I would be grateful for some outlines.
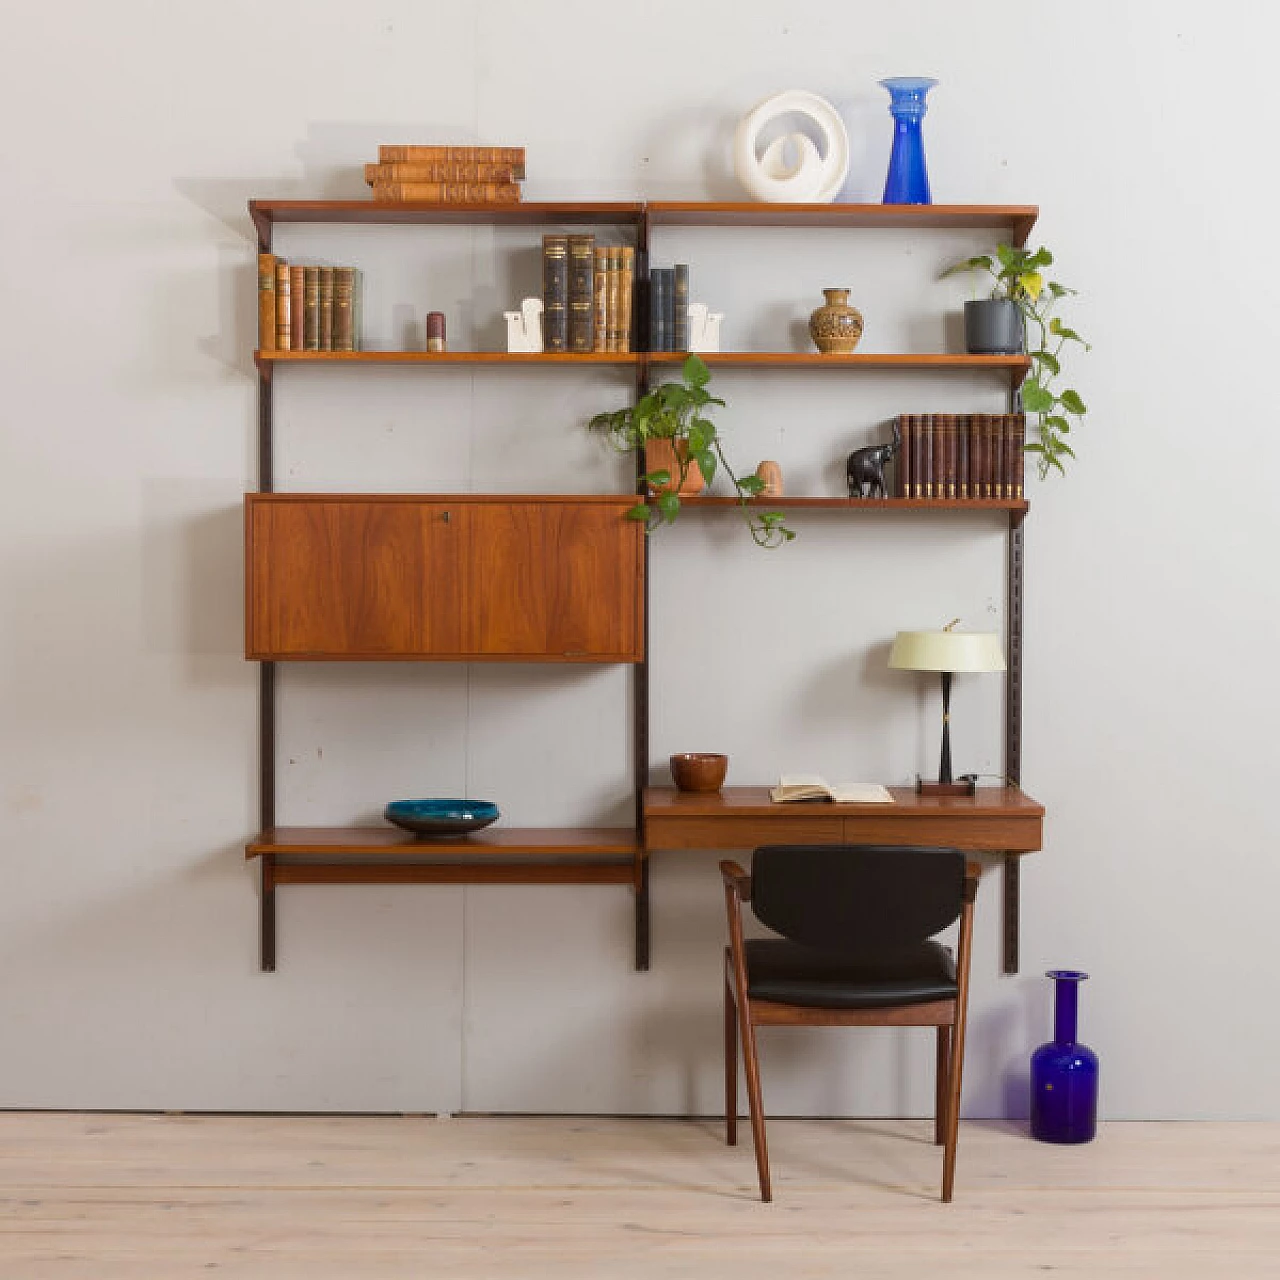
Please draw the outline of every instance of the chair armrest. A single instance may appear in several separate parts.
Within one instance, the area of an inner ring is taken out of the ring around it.
[[[751,898],[752,884],[751,876],[737,863],[731,860],[722,860],[719,865],[723,881],[726,887],[732,890],[740,901],[749,902]]]

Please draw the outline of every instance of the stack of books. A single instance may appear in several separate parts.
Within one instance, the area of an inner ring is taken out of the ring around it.
[[[1024,495],[1024,469],[1025,415],[1019,413],[1007,414],[902,414],[896,420],[902,444],[897,456],[897,497],[913,498],[969,500],[976,499],[1021,499]]]
[[[597,246],[593,234],[553,234],[543,236],[543,349],[548,352],[631,352],[635,249],[629,246]]]
[[[525,176],[525,149],[521,147],[422,145],[384,145],[379,147],[378,163],[365,165],[364,172],[375,201],[389,203],[512,204],[521,200],[520,182]]]
[[[680,263],[668,268],[652,267],[649,272],[649,317],[648,350],[653,351],[687,351],[689,342],[688,316],[689,298],[689,266]]]
[[[360,306],[361,278],[358,268],[343,265],[295,264],[269,253],[258,254],[258,350],[263,351],[355,351],[361,348]]]

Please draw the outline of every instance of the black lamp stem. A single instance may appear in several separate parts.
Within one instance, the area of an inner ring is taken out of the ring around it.
[[[949,730],[950,720],[949,707],[952,673],[948,671],[941,672],[942,685],[943,724],[941,746],[941,758],[938,782],[945,784],[953,783],[952,774]]]

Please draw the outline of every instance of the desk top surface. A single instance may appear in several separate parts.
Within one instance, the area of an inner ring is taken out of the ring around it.
[[[920,816],[931,815],[1020,818],[1043,818],[1044,806],[1015,787],[979,787],[974,796],[940,796],[920,795],[911,787],[889,787],[894,803],[836,803],[825,800],[776,803],[769,799],[770,786],[732,786],[715,793],[682,792],[672,787],[649,787],[644,790],[644,809],[647,816],[716,817],[804,816]]]

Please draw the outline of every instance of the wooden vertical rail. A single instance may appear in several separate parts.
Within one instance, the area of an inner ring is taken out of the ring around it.
[[[276,826],[276,667],[274,662],[261,662],[259,670],[259,828],[263,833]],[[258,373],[258,491],[266,493],[273,491],[273,387],[271,366],[259,364]],[[276,964],[275,855],[262,857],[260,892],[260,966],[263,971],[274,972]],[[272,223],[257,222],[259,252],[270,252]]]
[[[635,967],[639,972],[650,969],[650,903],[649,886],[650,864],[646,845],[643,794],[649,780],[649,656],[650,634],[649,543],[647,532],[641,543],[640,570],[642,577],[642,655],[633,672],[633,775],[635,824],[638,846],[635,887]],[[636,350],[643,341],[642,331],[645,308],[634,303],[642,294],[647,297],[647,291],[637,287],[642,271],[647,278],[649,218],[646,211],[636,222],[636,254],[633,272],[632,350]],[[642,359],[636,363],[635,398],[640,398],[648,388],[648,361]],[[645,464],[643,454],[638,452],[635,459],[635,484],[637,495],[643,498]]]
[[[1024,543],[1023,513],[1011,511],[1009,521],[1007,599],[1007,657],[1005,711],[1005,752],[1004,771],[1008,783],[1017,786],[1021,781]],[[1020,903],[1020,861],[1017,855],[1005,852],[1002,861],[1002,973],[1017,974],[1019,967]]]

